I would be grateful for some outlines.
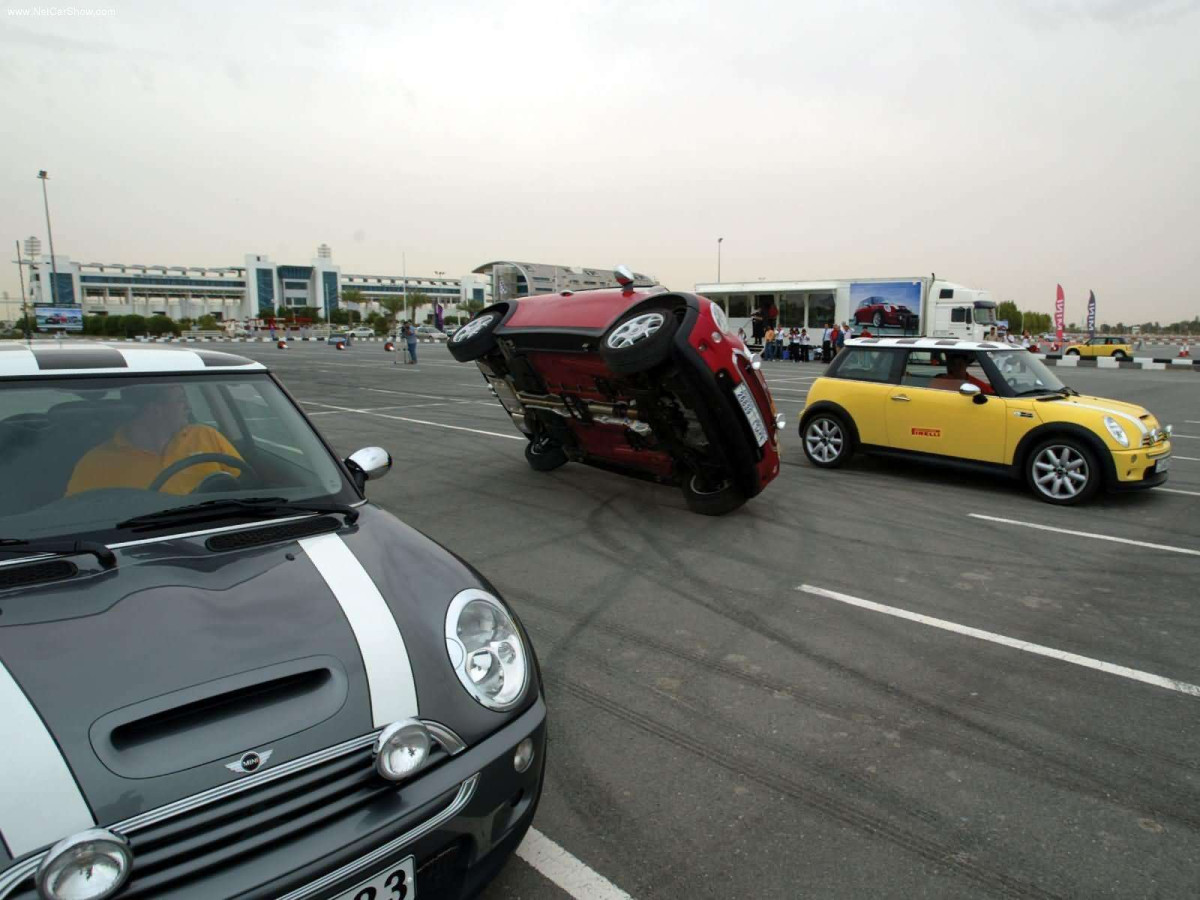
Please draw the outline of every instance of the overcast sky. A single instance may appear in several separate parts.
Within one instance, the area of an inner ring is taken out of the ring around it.
[[[1173,320],[1200,314],[1200,4],[1191,0],[1060,0],[876,3],[836,2],[567,2],[193,3],[106,1],[111,18],[13,16],[24,0],[0,2],[0,233],[5,241],[46,233],[36,170],[49,169],[56,250],[79,261],[236,265],[251,251],[306,264],[325,241],[346,273],[398,274],[405,252],[409,274],[462,273],[495,258],[603,266],[624,262],[679,289],[716,279],[716,239],[723,236],[722,276],[725,281],[923,274],[932,272],[1050,312],[1057,281],[1067,290],[1067,319],[1081,320],[1088,289],[1096,291],[1101,321]],[[5,266],[0,288],[19,294],[15,266]],[[93,0],[38,0],[84,7]]]

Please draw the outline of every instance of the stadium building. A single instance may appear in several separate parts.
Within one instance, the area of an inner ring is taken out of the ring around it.
[[[421,294],[450,308],[471,300],[489,302],[490,280],[473,275],[459,278],[395,275],[348,274],[335,264],[329,246],[321,244],[314,259],[304,265],[277,263],[262,254],[246,254],[242,265],[217,267],[118,263],[78,263],[67,256],[42,254],[39,240],[26,240],[26,290],[31,306],[80,306],[85,315],[166,315],[176,320],[211,315],[220,320],[250,320],[274,316],[279,307],[316,308],[319,317],[328,320],[333,309],[348,307],[342,295],[352,289],[363,299],[353,307],[363,314],[380,310],[379,302],[383,297]]]
[[[488,276],[491,295],[496,301],[540,294],[557,293],[565,290],[578,291],[617,285],[613,267],[605,268],[574,267],[549,264],[506,261],[493,261],[479,266],[473,270],[473,275]],[[653,277],[633,272],[636,283],[656,284]]]

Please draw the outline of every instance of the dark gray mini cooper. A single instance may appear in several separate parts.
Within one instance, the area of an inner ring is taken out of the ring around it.
[[[543,784],[546,713],[534,650],[515,613],[470,565],[363,499],[365,483],[390,469],[388,453],[369,447],[339,461],[275,378],[259,362],[205,350],[91,346],[42,349],[0,346],[0,899],[237,898],[368,900],[471,896],[496,873],[529,828]]]

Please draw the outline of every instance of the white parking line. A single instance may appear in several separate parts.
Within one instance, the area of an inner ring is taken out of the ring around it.
[[[1135,540],[1107,535],[1067,529],[1010,519],[971,513],[967,516],[977,519],[1018,526],[1039,530],[1059,533],[1117,543],[1196,556],[1200,556],[1200,550],[1197,550]]]
[[[1200,492],[1187,491],[1178,489],[1166,488],[1159,487],[1153,489],[1157,492],[1161,492],[1177,494],[1200,497]]]
[[[1190,461],[1200,461],[1200,458],[1196,458],[1184,456],[1180,456],[1172,454],[1172,458],[1174,459]]]
[[[1177,438],[1189,439],[1196,440],[1200,440],[1200,436],[1185,435],[1173,432],[1171,436],[1172,439]]]
[[[594,871],[569,852],[548,838],[536,829],[530,828],[515,854],[560,888],[578,900],[632,900],[631,896]]]
[[[1200,697],[1200,686],[1041,645],[902,609],[873,602],[838,592],[804,584],[797,587],[799,591],[929,626],[1036,654],[1193,696]]]
[[[301,401],[309,404],[324,407],[332,410],[369,415],[387,419],[479,434],[514,440],[525,440],[524,436],[497,433],[478,429],[399,416],[376,412],[366,409],[349,408],[311,401]]]

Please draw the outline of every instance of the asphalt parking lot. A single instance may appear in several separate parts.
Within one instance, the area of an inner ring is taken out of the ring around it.
[[[767,363],[772,390],[789,423],[782,475],[758,498],[721,520],[690,515],[679,492],[575,465],[542,475],[526,466],[521,439],[472,366],[455,364],[443,346],[420,345],[420,366],[399,365],[376,344],[341,352],[317,343],[289,349],[250,344],[229,349],[268,362],[340,453],[378,443],[396,457],[392,475],[368,488],[372,500],[467,558],[499,588],[529,626],[544,668],[552,718],[547,787],[534,825],[543,843],[524,849],[487,893],[488,898],[677,897],[1182,897],[1200,894],[1200,687],[1200,376],[1185,371],[1058,370],[1080,392],[1143,403],[1176,429],[1174,470],[1165,490],[1101,498],[1085,508],[1049,507],[1015,483],[860,457],[843,470],[819,471],[805,463],[794,423],[820,366]]]

